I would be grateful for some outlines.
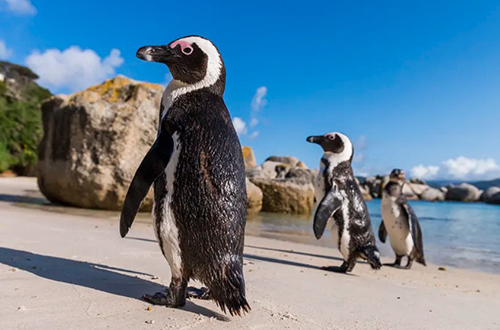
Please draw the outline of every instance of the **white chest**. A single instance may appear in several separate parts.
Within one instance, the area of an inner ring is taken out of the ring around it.
[[[391,197],[383,196],[381,208],[382,218],[390,240],[391,246],[397,255],[407,255],[413,250],[413,240],[409,228],[408,219],[406,213],[402,210],[400,208]]]

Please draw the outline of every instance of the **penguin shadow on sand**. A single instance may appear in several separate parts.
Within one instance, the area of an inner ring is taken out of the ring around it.
[[[141,278],[138,276],[147,276],[152,277],[151,274],[120,268],[108,266],[103,264],[98,264],[38,254],[26,251],[12,249],[4,247],[0,247],[0,263],[12,267],[28,272],[40,277],[50,280],[89,288],[107,293],[129,298],[136,299],[146,303],[141,297],[145,292],[153,292],[165,290],[164,286]],[[188,311],[195,314],[201,314],[207,317],[214,317],[221,321],[229,321],[228,317],[193,303],[188,300],[182,310]]]
[[[261,261],[281,264],[285,265],[311,269],[331,272],[338,273],[341,268],[340,266],[317,266],[300,262],[289,260],[282,259],[245,253],[244,257],[250,260],[256,260]],[[244,247],[254,249],[284,253],[316,258],[320,258],[338,261],[339,262],[343,262],[344,260],[338,257],[313,254],[304,252],[271,248],[256,246],[247,245]],[[357,276],[356,274],[350,273],[342,273],[342,275]],[[367,264],[366,262],[362,261],[357,262]]]

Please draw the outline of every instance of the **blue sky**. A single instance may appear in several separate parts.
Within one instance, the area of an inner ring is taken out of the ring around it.
[[[260,162],[270,155],[295,155],[312,167],[317,167],[321,153],[320,147],[304,142],[308,135],[337,131],[347,134],[356,145],[356,161],[353,165],[357,174],[382,174],[397,166],[423,178],[476,179],[500,177],[500,3],[496,1],[384,1],[333,2],[255,1],[244,3],[232,1],[215,2],[211,1],[70,1],[0,0],[0,58],[31,66],[41,77],[40,82],[55,92],[67,93],[101,81],[118,73],[140,80],[163,83],[168,79],[166,67],[135,59],[135,51],[143,45],[167,43],[181,36],[197,34],[210,38],[221,51],[227,70],[226,102],[232,114],[246,124],[247,133],[240,135],[243,144],[252,146]],[[260,87],[260,97],[255,97]]]

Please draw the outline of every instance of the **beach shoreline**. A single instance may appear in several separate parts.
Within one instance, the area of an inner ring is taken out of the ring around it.
[[[448,267],[441,272],[438,265],[421,266],[417,264],[409,271],[393,269],[387,266],[375,273],[366,263],[359,262],[350,276],[322,271],[319,267],[329,265],[341,265],[340,254],[331,248],[246,235],[244,269],[247,286],[247,296],[253,311],[241,318],[225,316],[213,302],[192,300],[183,309],[173,309],[150,305],[140,299],[142,294],[158,291],[169,282],[169,268],[156,243],[151,223],[144,221],[135,223],[127,239],[119,238],[117,217],[95,217],[47,211],[42,208],[21,206],[13,197],[33,193],[33,180],[19,179],[7,181],[0,180],[0,296],[0,319],[5,329],[67,329],[90,328],[133,329],[275,329],[390,329],[494,329],[500,327],[500,318],[497,313],[500,299],[500,275]],[[384,258],[383,262],[391,262],[390,258]]]

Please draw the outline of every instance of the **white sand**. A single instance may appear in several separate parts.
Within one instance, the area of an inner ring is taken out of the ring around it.
[[[417,264],[409,271],[386,268],[374,273],[366,264],[358,264],[352,275],[328,273],[317,268],[324,265],[340,265],[339,252],[326,248],[247,236],[245,252],[247,295],[253,311],[243,317],[225,317],[212,301],[191,301],[182,309],[172,309],[148,304],[140,299],[142,293],[154,293],[169,283],[169,268],[158,247],[150,224],[136,223],[126,239],[120,239],[117,219],[99,218],[57,212],[58,208],[8,202],[13,196],[37,194],[33,179],[12,179],[0,178],[0,307],[0,329],[316,329],[500,329],[500,276],[448,268],[440,272],[434,264],[426,268]]]

